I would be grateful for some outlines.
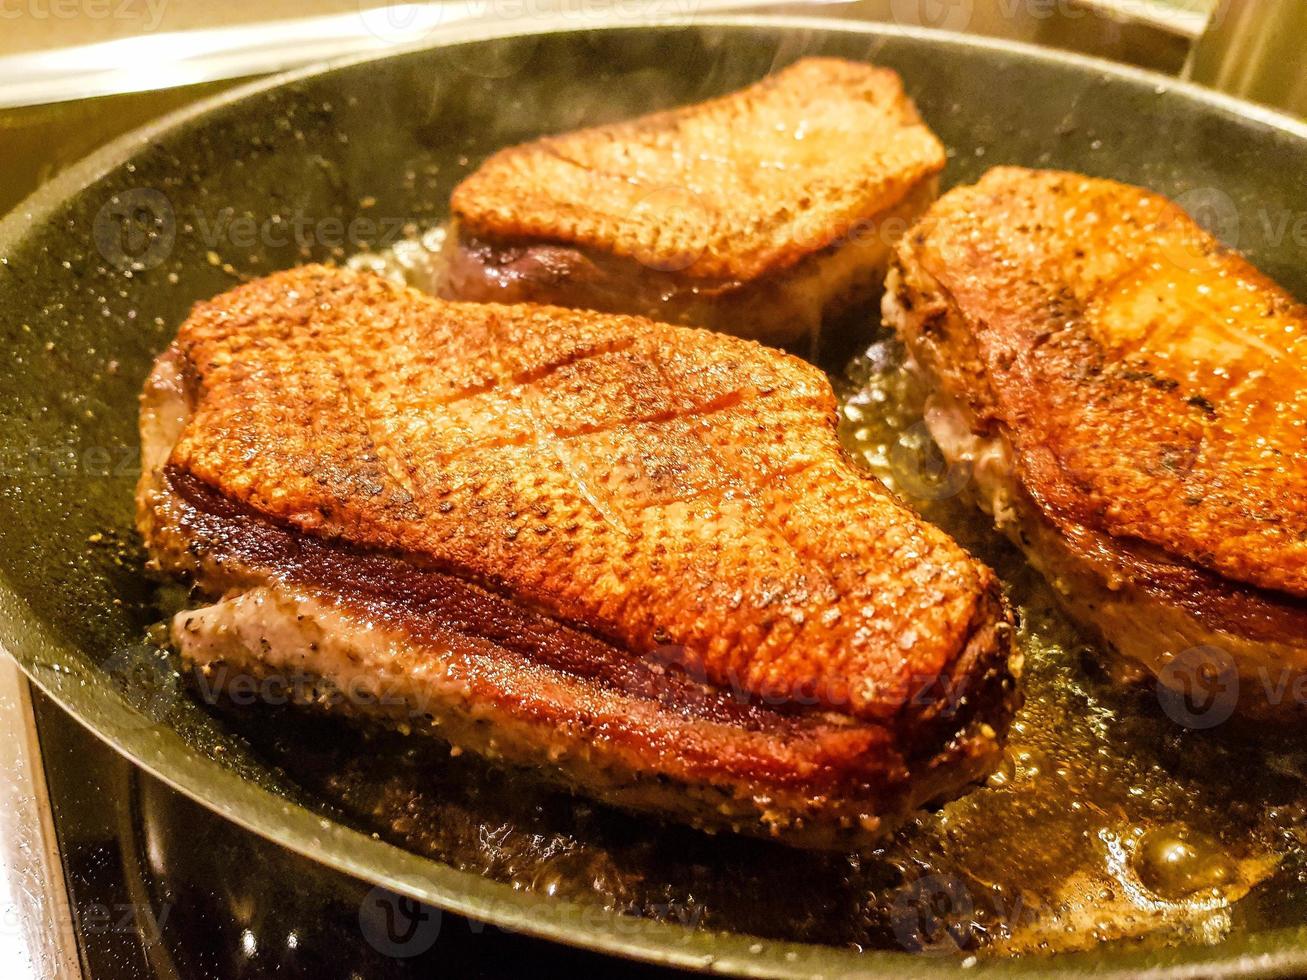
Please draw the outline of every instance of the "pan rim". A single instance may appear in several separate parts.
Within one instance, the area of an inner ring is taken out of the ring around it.
[[[613,18],[578,27],[575,17],[541,18],[546,25],[524,30],[484,25],[453,25],[420,44],[399,46],[386,52],[347,56],[249,81],[174,110],[115,139],[53,176],[0,218],[0,250],[17,242],[22,224],[32,225],[75,191],[107,175],[133,149],[210,112],[278,88],[354,66],[385,61],[465,43],[539,35],[575,33],[594,30],[631,31],[677,27],[771,27],[868,34],[923,40],[946,46],[983,49],[1017,54],[1035,61],[1076,66],[1140,84],[1151,83],[1169,93],[1176,93],[1307,142],[1307,120],[1188,81],[1158,72],[1093,56],[1008,39],[965,35],[951,31],[829,17],[737,14],[640,20]]]
[[[0,648],[14,660],[34,684],[80,724],[141,770],[250,832],[343,873],[472,918],[532,936],[613,955],[687,969],[757,977],[791,977],[881,970],[929,976],[959,969],[957,957],[929,958],[897,951],[854,952],[829,946],[763,940],[741,933],[715,933],[627,917],[595,907],[516,891],[511,886],[415,854],[324,818],[186,749],[184,760],[163,758],[157,728],[153,749],[140,737],[115,730],[103,703],[90,712],[73,712],[61,692],[59,678],[11,652],[4,636],[48,635],[44,626],[6,586],[0,590]],[[583,25],[566,16],[522,30],[482,25],[451,28],[422,43],[381,53],[347,57],[247,83],[170,113],[109,143],[36,190],[0,221],[0,274],[8,263],[7,253],[66,201],[116,170],[142,147],[213,112],[279,88],[342,69],[470,42],[520,36],[693,27],[771,28],[910,38],[952,48],[982,48],[1084,69],[1138,84],[1151,84],[1307,143],[1307,122],[1164,75],[1100,59],[1007,40],[971,37],[948,32],[820,17],[717,15],[634,21],[610,20]],[[977,973],[1035,976],[1094,969],[1099,975],[1130,977],[1197,977],[1217,969],[1229,976],[1272,976],[1307,967],[1307,927],[1243,934],[1214,947],[1182,946],[1150,951],[1086,951],[1049,957],[979,960],[973,968]],[[133,711],[119,693],[106,688],[119,712]],[[278,809],[282,816],[273,826],[265,815]]]

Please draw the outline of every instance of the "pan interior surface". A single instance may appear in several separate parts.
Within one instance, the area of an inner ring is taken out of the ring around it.
[[[150,365],[195,301],[282,267],[378,252],[403,265],[443,216],[450,189],[485,156],[508,143],[729,92],[804,54],[839,55],[893,66],[950,153],[946,184],[967,183],[998,163],[1065,168],[1144,185],[1176,198],[1298,296],[1307,296],[1307,272],[1293,228],[1307,156],[1302,134],[1150,76],[1005,45],[872,28],[761,21],[546,33],[444,46],[342,67],[237,94],[114,147],[32,199],[0,227],[0,327],[8,337],[8,369],[0,373],[0,442],[9,479],[0,500],[0,627],[7,648],[57,701],[141,764],[235,820],[328,863],[467,914],[585,945],[683,965],[776,974],[873,968],[944,971],[974,952],[983,971],[1070,967],[1277,973],[1306,961],[1302,845],[1307,836],[1301,753],[1285,739],[1176,727],[1147,692],[1118,691],[1093,669],[1093,651],[1058,618],[1036,578],[940,485],[929,465],[896,346],[869,322],[851,325],[850,348],[868,352],[835,372],[848,448],[1000,570],[1022,611],[1033,701],[1020,720],[1009,763],[985,789],[909,826],[882,856],[859,861],[691,832],[611,812],[428,745],[354,730],[286,708],[206,707],[185,691],[157,639],[163,609],[186,598],[147,580],[131,523],[137,463],[136,398]],[[1182,880],[1159,881],[1149,860],[1178,846],[1198,854]],[[1066,950],[1063,958],[1006,960],[986,954]],[[1101,877],[1068,880],[1091,865]]]

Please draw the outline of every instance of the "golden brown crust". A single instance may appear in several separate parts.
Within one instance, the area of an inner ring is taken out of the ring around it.
[[[928,714],[921,686],[969,661],[962,672],[1005,669],[1010,648],[993,575],[937,530],[921,522],[846,460],[835,439],[832,391],[815,368],[752,343],[642,320],[555,309],[444,303],[366,275],[309,266],[252,283],[196,308],[175,343],[197,382],[194,405],[167,468],[296,531],[448,571],[644,654],[671,644],[710,682],[769,698],[795,696],[868,720]]]
[[[1137,188],[1071,174],[1001,168],[941,199],[899,247],[904,276],[925,275],[966,328],[955,337],[943,312],[926,322],[913,351],[950,394],[963,399],[981,431],[1002,431],[1013,447],[1020,484],[1049,520],[1071,538],[1104,539],[1152,564],[1190,564],[1233,582],[1303,598],[1307,593],[1307,396],[1302,367],[1307,351],[1307,309],[1202,230],[1175,203]]]
[[[540,140],[498,152],[455,189],[450,207],[464,234],[502,242],[552,241],[634,260],[686,280],[718,284],[748,281],[783,270],[840,239],[861,223],[890,208],[944,168],[945,150],[919,117],[895,72],[837,58],[807,58],[740,92],[697,105]]]
[[[171,449],[194,409],[199,380],[175,346],[160,356],[142,396],[142,477],[138,493],[138,521],[157,567],[189,576],[201,593],[221,600],[173,619],[173,642],[203,695],[258,678],[272,700],[334,710],[443,739],[621,807],[650,811],[699,826],[775,838],[797,846],[865,850],[873,847],[914,808],[950,797],[994,768],[1017,697],[1007,659],[1007,624],[998,594],[990,592],[975,606],[962,649],[946,675],[923,679],[911,710],[888,722],[856,720],[841,712],[745,696],[742,690],[707,684],[672,646],[644,658],[461,579],[409,560],[289,530],[167,465]]]

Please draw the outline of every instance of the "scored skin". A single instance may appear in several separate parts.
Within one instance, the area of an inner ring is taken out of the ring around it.
[[[855,232],[860,224],[889,210],[944,169],[945,151],[904,94],[900,77],[891,70],[833,58],[806,58],[742,91],[701,104],[547,138],[497,152],[455,189],[450,206],[461,236],[510,244],[549,242],[619,257],[653,270],[670,270],[677,280],[708,290],[776,275]]]
[[[165,467],[292,529],[446,570],[643,654],[671,645],[708,681],[759,696],[802,699],[861,718],[905,723],[938,709],[938,695],[920,696],[931,681],[950,674],[970,640],[988,630],[996,635],[977,670],[1005,662],[1010,648],[993,575],[940,532],[913,516],[873,479],[855,470],[836,442],[833,395],[821,374],[803,362],[748,342],[636,319],[545,308],[449,304],[362,274],[309,266],[252,283],[195,309],[175,344],[196,384],[195,405]]]
[[[137,496],[139,522],[155,569],[186,575],[214,604],[180,611],[173,619],[171,637],[182,661],[205,696],[230,689],[247,697],[249,680],[260,677],[271,697],[429,735],[628,810],[650,811],[709,830],[727,829],[813,849],[868,850],[921,805],[943,802],[993,769],[1017,699],[999,598],[977,615],[977,628],[947,676],[922,700],[932,708],[899,729],[837,713],[752,702],[673,666],[676,656],[641,658],[463,581],[422,568],[404,558],[358,550],[279,527],[166,467],[171,450],[193,411],[196,380],[176,346],[159,357],[141,398],[142,475]]]
[[[963,400],[980,431],[1000,431],[1011,443],[1020,484],[1044,515],[1072,539],[1096,536],[1294,600],[1307,596],[1307,389],[1303,371],[1307,309],[1196,225],[1177,205],[1142,189],[1072,174],[999,167],[976,185],[947,193],[900,245],[898,264],[905,277],[925,279],[967,326],[963,336],[946,332],[949,317],[927,313],[912,353],[948,394]]]

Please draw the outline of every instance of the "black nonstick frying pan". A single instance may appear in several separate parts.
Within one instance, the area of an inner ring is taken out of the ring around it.
[[[462,759],[432,761],[398,738],[369,738],[286,709],[205,705],[185,691],[150,631],[166,601],[143,573],[131,522],[137,465],[136,397],[150,363],[194,303],[249,277],[310,260],[335,261],[407,240],[439,222],[453,184],[490,151],[523,139],[729,92],[804,54],[823,53],[878,62],[900,70],[923,115],[951,150],[946,184],[966,183],[997,163],[1066,168],[1144,185],[1178,198],[1292,292],[1307,298],[1302,216],[1307,212],[1307,127],[1276,114],[1139,71],[1016,45],[828,21],[740,18],[581,31],[570,29],[452,43],[257,84],[188,110],[124,139],[53,181],[0,224],[0,446],[6,478],[0,497],[0,638],[37,685],[125,756],[244,827],[350,874],[477,919],[594,949],[675,965],[752,975],[831,975],[868,971],[922,975],[954,971],[972,947],[882,928],[868,911],[863,943],[823,933],[823,920],[857,921],[879,886],[898,888],[889,868],[833,878],[829,859],[657,825],[592,807]],[[1193,935],[1178,944],[1112,942],[1057,956],[965,960],[976,972],[1090,972],[1121,975],[1278,975],[1307,969],[1306,906],[1286,866],[1224,912],[1219,934]],[[1221,745],[1222,757],[1258,768],[1270,756]],[[1285,782],[1248,804],[1292,808]],[[703,891],[735,898],[704,904]]]

